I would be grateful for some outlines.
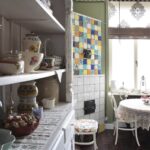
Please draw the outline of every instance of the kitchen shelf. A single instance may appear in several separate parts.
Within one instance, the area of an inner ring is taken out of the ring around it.
[[[57,75],[57,73],[64,73],[65,71],[65,69],[58,69],[60,70],[46,71],[40,70],[30,73],[16,75],[2,76],[0,78],[0,86],[2,86],[12,84],[23,82],[34,80],[43,78],[48,77],[55,75]]]
[[[40,0],[0,0],[0,15],[3,16],[8,19],[12,20],[17,23],[21,25],[26,28],[27,28],[31,31],[38,33],[64,33],[65,29],[60,23],[53,15],[50,9],[45,6]]]

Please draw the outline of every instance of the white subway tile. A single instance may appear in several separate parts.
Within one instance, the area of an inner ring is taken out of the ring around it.
[[[74,99],[78,99],[78,94],[74,94]]]
[[[78,85],[83,85],[83,77],[79,77],[78,80]]]
[[[91,78],[88,76],[84,76],[84,85],[89,85],[90,81],[89,79]]]
[[[73,88],[74,94],[77,94],[78,92],[78,86],[74,86]]]
[[[99,114],[100,112],[100,118],[104,118],[105,116],[105,115],[104,111],[100,111]]]
[[[89,93],[85,93],[84,96],[85,100],[84,98],[85,101],[90,99],[90,94]]]
[[[96,112],[95,115],[95,120],[98,121],[99,124],[99,112]]]
[[[84,114],[83,119],[90,119],[90,115],[85,115]]]
[[[73,76],[73,85],[77,85],[78,84],[77,80],[78,81],[77,79],[79,79],[75,76]]]
[[[84,92],[85,93],[89,92],[88,91],[88,86],[86,85],[83,86]]]
[[[95,99],[99,98],[100,96],[99,90],[98,92],[95,92]]]
[[[100,97],[105,97],[105,92],[104,91],[100,91]]]
[[[78,101],[83,101],[84,99],[84,93],[80,93],[79,95],[78,93]]]
[[[91,76],[90,80],[91,84],[95,84],[95,76]]]
[[[84,102],[78,102],[77,105],[77,109],[83,109],[84,106]]]
[[[99,84],[100,78],[99,80],[99,76],[95,76],[95,84]]]
[[[93,76],[90,76],[89,79],[89,84],[94,84],[93,81]]]
[[[100,105],[100,100],[101,99],[97,98],[95,100],[96,105]]]
[[[100,111],[104,111],[105,107],[105,105],[103,104],[98,105],[100,106]]]
[[[100,91],[100,87],[99,83],[96,83],[94,86],[94,91]]]
[[[77,117],[80,118],[78,117],[84,116],[84,112],[83,109],[76,109],[77,113]]]
[[[100,110],[100,109],[99,105],[96,105],[96,109],[95,112],[99,112]]]
[[[84,89],[83,91],[83,85],[78,85],[78,90],[77,88],[78,92],[79,93],[83,93]]]
[[[105,100],[105,98],[104,97],[100,97],[100,104],[104,104]]]
[[[101,91],[102,89],[104,91],[105,90],[105,86],[104,83],[100,83],[99,87],[100,85],[99,89],[100,88]]]

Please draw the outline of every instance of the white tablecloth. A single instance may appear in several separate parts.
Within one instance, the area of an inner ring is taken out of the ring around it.
[[[150,124],[150,103],[149,105],[143,104],[145,103],[141,100],[143,99],[128,99],[120,101],[118,108],[117,114],[118,112],[119,116],[125,120],[132,119],[136,119],[137,121],[137,126],[142,128],[145,129],[149,130]]]

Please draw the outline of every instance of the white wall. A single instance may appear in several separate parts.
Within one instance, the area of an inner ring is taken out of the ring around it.
[[[73,77],[73,85],[74,95],[75,107],[75,111],[76,119],[86,118],[90,119],[94,119],[101,123],[102,122],[104,122],[105,116],[105,79],[104,75],[86,75],[79,76],[79,75]],[[84,115],[84,108],[83,110],[84,105],[84,101],[88,100],[92,100],[90,99],[95,99],[96,106],[96,110],[95,113],[87,114],[89,115]]]

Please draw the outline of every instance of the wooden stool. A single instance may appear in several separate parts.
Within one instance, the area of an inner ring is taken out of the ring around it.
[[[75,141],[75,144],[80,145],[89,145],[94,144],[94,150],[98,149],[96,142],[96,134],[98,127],[98,122],[94,120],[90,119],[79,119],[81,120],[76,120],[75,123],[75,134],[78,135],[91,135],[93,136],[93,140],[89,142],[85,142],[83,141],[79,142]]]

